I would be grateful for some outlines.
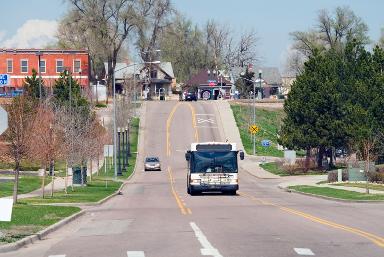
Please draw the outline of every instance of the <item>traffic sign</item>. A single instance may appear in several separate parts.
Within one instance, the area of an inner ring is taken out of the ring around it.
[[[8,74],[0,74],[0,87],[5,85],[9,85],[10,81],[10,75]]]
[[[266,140],[262,140],[261,144],[263,145],[261,146],[268,147],[269,147],[271,143],[270,140],[264,139]]]
[[[8,127],[8,115],[6,111],[0,106],[0,136]]]
[[[252,134],[256,134],[259,130],[259,127],[256,125],[251,125],[249,128],[249,132]]]

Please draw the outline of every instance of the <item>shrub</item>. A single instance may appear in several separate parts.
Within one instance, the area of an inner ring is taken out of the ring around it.
[[[368,175],[369,181],[372,182],[380,183],[384,183],[384,171],[380,171],[380,169],[378,169],[378,171],[373,172],[369,172]]]

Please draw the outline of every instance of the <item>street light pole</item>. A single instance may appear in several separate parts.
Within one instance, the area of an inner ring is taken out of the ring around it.
[[[256,123],[256,103],[255,99],[256,93],[255,95],[256,91],[255,90],[256,86],[254,81],[253,84],[253,124],[251,125],[255,125]],[[257,154],[256,153],[256,146],[255,139],[256,137],[254,132],[253,134],[253,155]]]
[[[114,68],[112,81],[113,83],[113,122],[114,140],[114,157],[113,155],[114,161],[114,179],[117,180],[117,137],[116,118],[116,95],[115,90],[116,92],[115,79],[115,70]]]

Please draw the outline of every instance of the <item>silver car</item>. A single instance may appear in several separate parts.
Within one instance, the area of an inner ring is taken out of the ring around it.
[[[161,167],[159,158],[157,157],[147,157],[145,158],[144,167],[145,171],[154,170],[156,170],[161,171]]]

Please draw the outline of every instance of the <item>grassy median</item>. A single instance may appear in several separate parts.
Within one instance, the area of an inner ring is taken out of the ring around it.
[[[0,238],[0,245],[13,242],[42,230],[47,227],[71,215],[80,211],[80,208],[76,207],[69,207],[47,206],[35,206],[23,204],[17,204],[13,206],[12,218],[11,222],[0,222],[0,231],[5,235]]]
[[[283,110],[268,110],[260,108],[256,108],[256,125],[261,129],[256,135],[256,149],[257,155],[283,157],[283,151],[277,150],[277,138],[278,130],[282,123],[282,119],[285,115]],[[233,112],[236,123],[239,129],[241,139],[246,152],[251,155],[253,151],[253,140],[252,136],[249,132],[249,126],[253,120],[253,110],[252,106],[248,105],[231,104],[231,108]],[[263,147],[260,142],[265,139],[270,140],[272,145],[268,147]]]
[[[303,185],[299,185],[297,186],[290,186],[289,189],[292,189],[300,192],[329,197],[346,200],[384,200],[384,194],[368,194],[351,191],[349,191],[341,189],[337,189],[326,187],[320,187]]]

